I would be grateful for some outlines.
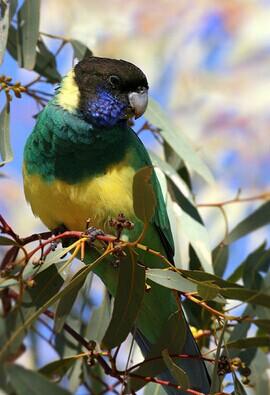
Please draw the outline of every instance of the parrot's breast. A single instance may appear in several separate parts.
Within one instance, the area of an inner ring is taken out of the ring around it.
[[[63,181],[55,179],[52,181],[45,180],[39,174],[29,174],[24,166],[24,187],[26,199],[30,203],[33,213],[40,218],[48,228],[53,229],[60,225],[64,225],[71,230],[75,230],[84,231],[86,227],[86,221],[90,218],[90,225],[108,231],[108,219],[117,217],[119,213],[123,213],[127,218],[131,220],[135,218],[133,207],[132,189],[133,179],[135,171],[125,160],[107,169],[106,173],[98,176],[91,177],[75,184],[70,184]]]

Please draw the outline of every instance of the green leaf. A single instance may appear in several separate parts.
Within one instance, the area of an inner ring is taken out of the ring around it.
[[[179,210],[178,220],[180,224],[180,228],[183,232],[195,251],[199,259],[204,270],[211,273],[213,272],[212,262],[212,258],[210,245],[210,241],[208,233],[206,229],[202,224],[195,220],[184,211],[180,209]]]
[[[229,234],[226,240],[228,244],[232,243],[246,235],[270,223],[270,200],[262,205],[250,215],[238,224]]]
[[[55,395],[71,395],[68,391],[64,389],[49,381],[39,373],[34,371],[28,370],[21,366],[13,364],[14,365],[6,365],[6,370],[10,380],[11,384],[16,392],[16,395],[48,395],[48,393]]]
[[[266,250],[266,243],[261,244],[255,251],[251,252],[243,262],[235,269],[233,273],[229,276],[228,281],[237,282],[242,276],[244,281],[245,286],[252,288],[260,288],[259,284],[256,285],[257,281],[261,282],[262,278],[258,272],[260,271],[267,272],[269,268],[270,264],[270,250]]]
[[[0,114],[0,158],[1,156],[2,160],[0,163],[0,167],[7,163],[11,162],[13,159],[13,155],[10,142],[10,114],[9,114],[7,105],[5,105]]]
[[[144,395],[167,395],[167,394],[163,387],[159,384],[154,383],[150,383],[146,385],[144,389]]]
[[[187,328],[185,319],[180,310],[169,316],[168,320],[164,324],[163,330],[161,331],[161,335],[157,342],[151,348],[149,352],[146,356],[144,362],[142,362],[140,367],[132,372],[135,374],[144,377],[154,377],[161,373],[166,371],[167,367],[162,357],[162,352],[165,348],[172,354],[181,353],[183,347],[186,339],[186,328]],[[133,377],[130,377],[128,384],[128,390],[132,389],[136,392],[145,385],[145,381],[141,379]],[[182,327],[182,336],[179,338],[179,327]],[[179,363],[179,358],[172,358],[175,363]]]
[[[4,56],[8,36],[9,18],[10,6],[8,1],[6,0],[1,0],[0,3],[0,64],[2,63]]]
[[[62,330],[65,323],[66,319],[72,308],[75,301],[80,290],[83,286],[85,281],[84,277],[77,285],[72,288],[61,298],[60,298],[56,308],[54,324],[54,330],[57,334],[58,333]],[[66,282],[69,283],[69,281]]]
[[[197,291],[201,298],[205,300],[212,300],[216,298],[219,293],[220,288],[210,282],[205,282],[197,285]]]
[[[109,325],[111,316],[111,306],[109,296],[107,291],[105,289],[103,299],[101,305],[97,308],[93,309],[92,314],[87,326],[85,334],[88,339],[93,340],[100,344],[102,340]]]
[[[254,347],[256,348],[261,347],[270,347],[270,337],[268,336],[260,336],[256,337],[239,339],[238,340],[226,343],[226,347],[231,348],[244,349]]]
[[[168,180],[168,186],[170,190],[170,194],[172,195],[173,200],[177,202],[183,211],[193,219],[202,225],[204,225],[201,217],[196,207],[191,200],[192,199],[188,200],[179,188],[172,181]]]
[[[175,364],[173,360],[170,356],[167,349],[166,349],[162,351],[162,356],[165,363],[175,380],[177,385],[181,386],[181,389],[185,390],[189,388],[190,386],[189,380],[188,376],[185,371],[176,364]]]
[[[42,304],[37,304],[38,309],[31,310],[24,319],[22,324],[16,326],[14,330],[4,332],[8,333],[8,337],[0,350],[0,361],[4,358],[9,349],[15,342],[19,341],[23,337],[26,330],[32,323],[36,319],[49,307],[52,305],[70,290],[71,288],[76,287],[76,285],[92,271],[97,267],[104,258],[104,256],[101,256],[92,263],[87,266],[83,267],[72,279],[68,285],[64,289],[57,293],[55,289],[52,286],[52,282],[61,279],[61,286],[63,282],[62,278],[60,277],[58,273],[50,277],[45,284],[47,285],[41,288],[40,292],[41,292],[40,298],[35,298],[35,301],[39,302],[42,301]],[[54,267],[55,266],[50,266],[46,272],[46,273]],[[53,291],[52,294],[47,291]],[[35,288],[39,290],[39,286]]]
[[[235,372],[233,370],[232,374],[234,386],[234,395],[247,395],[247,394],[243,386],[239,380]]]
[[[17,243],[12,239],[4,236],[0,236],[0,245],[6,245],[4,246],[11,245],[17,245]]]
[[[25,291],[23,299],[19,309],[13,309],[8,315],[4,321],[3,326],[0,330],[0,360],[5,359],[8,355],[16,353],[21,344],[22,341],[27,332],[27,327],[26,322],[31,317],[36,317],[37,312],[45,310],[44,306],[51,297],[54,296],[61,287],[63,283],[63,279],[59,275],[55,266],[50,266],[49,268],[35,277],[35,286],[32,288]],[[30,323],[32,323],[31,319]]]
[[[252,362],[250,367],[251,369],[251,382],[254,383],[255,387],[255,391],[256,395],[265,395],[270,393],[270,384],[268,372],[269,372],[269,357],[259,349],[256,353],[255,357]]]
[[[104,390],[104,384],[101,382],[106,382],[106,379],[104,378],[104,374],[103,370],[99,364],[95,364],[94,366],[89,366],[84,358],[83,363],[83,367],[82,371],[83,375],[83,379],[88,385],[91,389],[95,395],[101,394]]]
[[[53,381],[60,381],[77,360],[76,356],[74,357],[70,357],[54,361],[46,365],[39,369],[39,373],[45,376],[49,379]]]
[[[244,286],[248,288],[257,289],[261,289],[263,280],[263,277],[260,272],[268,272],[270,265],[270,248],[267,252],[266,247],[266,243],[264,243],[260,246],[246,258],[243,267],[243,278]]]
[[[73,48],[74,53],[74,57],[78,59],[79,61],[83,59],[86,56],[91,56],[93,55],[91,50],[84,44],[80,41],[78,40],[72,39],[69,41]]]
[[[270,308],[270,295],[260,292],[261,291],[250,290],[243,288],[221,288],[219,292],[220,294],[226,298],[231,299],[242,301],[248,303],[254,304],[267,307]]]
[[[229,257],[229,246],[227,245],[221,244],[223,245],[218,245],[214,250],[212,254],[213,265],[214,273],[218,276],[222,277],[226,269]]]
[[[35,62],[34,70],[39,74],[47,79],[51,83],[61,82],[61,76],[57,69],[55,56],[47,47],[41,37],[37,43],[36,64]],[[14,27],[14,26],[10,24],[9,29],[8,40],[7,45],[7,49],[11,56],[16,60],[18,60],[20,51],[19,33]]]
[[[145,223],[149,223],[152,218],[154,214],[156,205],[156,200],[154,192],[153,187],[150,182],[151,176],[153,171],[153,167],[144,167],[137,172],[134,176],[133,181],[133,203],[134,211],[137,217]]]
[[[51,83],[56,83],[61,81],[61,74],[58,72],[56,63],[56,59],[54,55],[47,47],[42,39],[40,38],[37,43],[38,53],[37,51],[36,63],[34,69],[37,73],[41,74],[41,76],[45,77]]]
[[[172,124],[172,123],[167,115],[163,110],[158,103],[151,98],[149,101],[145,116],[148,121],[157,127],[161,129],[161,134],[164,139],[179,156],[182,159],[194,170],[200,175],[208,182],[212,183],[214,181],[213,177],[205,163],[201,159],[184,135],[183,132],[179,132]]]
[[[225,321],[223,326],[222,331],[218,340],[218,342],[215,357],[215,363],[212,375],[211,380],[210,394],[215,394],[220,391],[221,383],[218,374],[219,359],[221,354],[222,347],[223,341],[227,326],[227,321]]]
[[[110,323],[103,338],[102,343],[107,349],[111,349],[121,344],[132,330],[133,327],[142,303],[145,289],[145,268],[142,266],[137,264],[134,253],[131,249],[128,253],[128,259],[123,259],[120,263],[119,277],[112,316]]]
[[[155,282],[156,283],[168,288],[177,290],[181,292],[195,292],[197,291],[197,287],[195,283],[183,277],[178,273],[171,270],[155,269],[147,269],[146,272],[146,278]]]
[[[265,329],[265,330],[270,332],[270,319],[255,319],[251,321],[253,322],[251,323],[253,323],[260,328]]]
[[[36,47],[39,35],[39,28],[40,6],[40,0],[25,0],[22,6],[18,12],[18,29],[20,44],[20,53],[19,62],[20,66],[31,70],[34,68],[36,59]]]
[[[16,12],[18,7],[18,0],[10,0],[10,20],[12,19]]]

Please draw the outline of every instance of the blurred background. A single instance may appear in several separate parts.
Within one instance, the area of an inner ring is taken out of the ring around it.
[[[40,28],[41,32],[79,39],[89,47],[95,55],[129,60],[139,66],[146,73],[150,87],[150,95],[158,101],[169,115],[176,128],[189,140],[214,174],[215,183],[207,184],[194,174],[196,203],[218,202],[233,198],[241,191],[241,197],[256,196],[270,189],[270,0],[156,0],[150,3],[143,0],[98,0],[42,0]],[[24,201],[21,172],[23,145],[35,122],[33,117],[38,111],[34,101],[26,96],[23,104],[18,100],[13,101],[11,111],[11,133],[15,159],[2,170],[5,175],[0,184],[0,210],[21,236],[43,229],[43,225],[33,217],[30,209]],[[269,228],[264,228],[232,245],[229,270],[241,261],[247,253],[269,238]],[[213,249],[224,237],[225,225],[222,214],[219,209],[201,207],[200,212],[206,223],[210,244]],[[35,74],[18,68],[16,63],[7,53],[0,71],[25,84],[33,79]],[[262,202],[256,201],[246,204],[233,204],[225,207],[231,228]],[[63,76],[72,67],[72,51],[67,45],[58,57],[58,68]],[[159,145],[149,133],[145,132],[140,135],[147,147],[158,151]],[[44,38],[50,49],[54,52],[57,47],[55,41]]]

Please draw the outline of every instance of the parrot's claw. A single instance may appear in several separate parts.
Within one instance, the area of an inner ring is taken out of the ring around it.
[[[100,229],[98,229],[93,226],[91,226],[85,231],[85,235],[90,238],[89,239],[89,240],[91,243],[95,241],[98,235],[99,236],[103,236],[106,234]]]

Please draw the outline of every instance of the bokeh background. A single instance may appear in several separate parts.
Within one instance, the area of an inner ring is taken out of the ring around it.
[[[200,203],[218,202],[232,198],[241,190],[241,196],[254,196],[270,190],[270,0],[157,0],[153,2],[142,0],[57,0],[42,0],[40,31],[81,40],[98,56],[103,56],[126,59],[138,65],[147,75],[150,87],[150,94],[159,102],[169,115],[176,128],[184,134],[209,166],[215,178],[215,183],[207,184],[194,175],[196,201]],[[21,236],[43,229],[43,225],[34,217],[24,200],[21,175],[22,154],[25,141],[35,122],[33,117],[38,111],[34,101],[28,97],[12,102],[11,125],[12,141],[15,157],[14,161],[2,169],[4,176],[0,183],[0,210]],[[269,229],[265,228],[233,244],[230,259],[229,271],[245,257],[247,253],[269,238]],[[214,208],[201,208],[200,212],[206,222],[211,247],[215,247],[224,237],[225,225],[221,211]],[[25,84],[32,80],[35,74],[18,68],[14,60],[7,53],[0,71]],[[261,201],[244,204],[233,204],[225,207],[231,228],[257,206]],[[67,45],[58,58],[58,68],[63,76],[72,66],[72,51]],[[153,150],[159,150],[158,142],[146,131],[141,136],[146,145]],[[46,42],[53,52],[58,48],[55,41],[45,37]]]

